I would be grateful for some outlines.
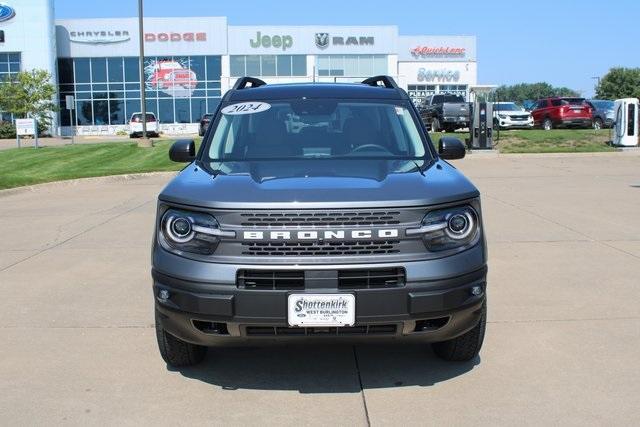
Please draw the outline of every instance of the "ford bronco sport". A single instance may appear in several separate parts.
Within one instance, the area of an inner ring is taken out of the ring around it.
[[[159,194],[152,254],[152,271],[158,345],[163,359],[171,366],[192,365],[204,359],[206,347],[233,340],[338,338],[355,340],[382,337],[433,343],[435,354],[449,361],[473,360],[480,350],[485,332],[487,255],[478,190],[446,160],[464,157],[465,146],[455,138],[443,137],[436,152],[408,95],[388,76],[377,76],[359,83],[270,85],[251,77],[241,78],[223,98],[198,152],[192,140],[177,140],[169,151],[171,160],[189,163]]]

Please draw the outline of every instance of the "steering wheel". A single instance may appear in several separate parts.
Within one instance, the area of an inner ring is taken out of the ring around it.
[[[360,146],[359,146],[352,150],[352,154],[357,153],[363,151],[375,151],[379,152],[390,153],[390,151],[386,148],[380,145],[376,144],[365,144]]]

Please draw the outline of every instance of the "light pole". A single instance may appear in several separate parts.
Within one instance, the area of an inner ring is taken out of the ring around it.
[[[138,0],[138,8],[139,52],[139,71],[140,89],[141,101],[142,137],[138,144],[140,147],[151,147],[152,143],[147,136],[146,107],[145,79],[144,60],[144,37],[143,14],[143,0]]]

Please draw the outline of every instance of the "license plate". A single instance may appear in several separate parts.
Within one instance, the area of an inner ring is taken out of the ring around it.
[[[288,297],[288,322],[290,326],[308,327],[319,326],[328,326],[332,327],[349,326],[353,326],[355,322],[355,296],[352,294],[290,294]]]

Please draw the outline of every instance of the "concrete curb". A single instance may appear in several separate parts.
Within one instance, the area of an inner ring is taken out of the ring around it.
[[[144,178],[156,176],[165,176],[168,178],[176,175],[179,172],[157,172],[139,173],[116,175],[111,175],[95,177],[81,178],[68,180],[56,181],[51,182],[0,190],[0,198],[7,197],[13,195],[31,192],[44,191],[52,188],[73,186],[82,183],[114,183],[139,180]]]
[[[475,150],[465,156],[465,158],[485,158],[508,157],[514,158],[519,157],[557,158],[574,156],[579,157],[612,157],[617,156],[632,157],[636,157],[640,156],[640,149],[635,148],[606,152],[570,152],[548,153],[501,153],[497,150]]]

